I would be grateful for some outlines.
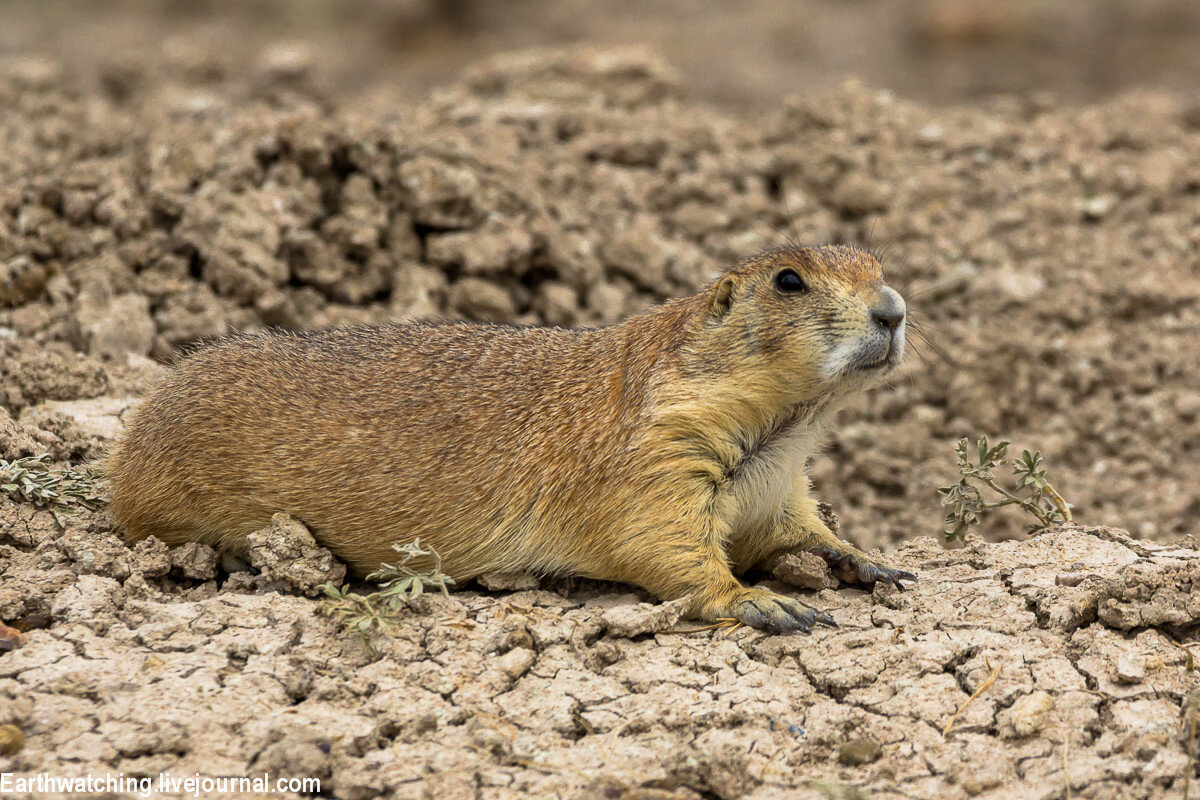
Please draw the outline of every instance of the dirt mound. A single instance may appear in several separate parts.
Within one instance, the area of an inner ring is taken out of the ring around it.
[[[1200,469],[1200,365],[1191,354],[1200,317],[1195,204],[1200,185],[1200,127],[1193,112],[1173,101],[1145,96],[1075,111],[1014,99],[981,109],[933,112],[854,85],[755,121],[734,119],[685,100],[667,68],[642,54],[575,51],[513,55],[477,68],[415,108],[349,112],[303,91],[306,84],[258,77],[201,81],[195,68],[148,78],[136,108],[93,95],[49,64],[9,64],[0,89],[0,250],[0,323],[20,339],[65,344],[122,364],[129,353],[168,360],[181,346],[231,329],[273,325],[293,328],[438,315],[564,325],[608,324],[661,299],[691,291],[714,270],[791,235],[810,243],[846,241],[883,247],[892,281],[903,289],[931,344],[916,343],[905,374],[849,409],[815,473],[817,488],[840,511],[851,539],[876,544],[938,529],[940,514],[930,499],[951,468],[951,442],[985,432],[1041,449],[1080,518],[1168,541],[1185,532],[1200,509],[1200,493],[1183,477]],[[58,394],[36,374],[62,372],[53,354],[44,366],[2,370],[9,409]],[[1014,536],[1020,524],[1001,521],[989,535]]]
[[[678,611],[621,588],[587,583],[423,600],[376,659],[317,612],[317,600],[267,590],[314,585],[339,567],[309,541],[289,541],[287,520],[261,533],[256,572],[227,572],[208,548],[123,543],[102,511],[65,515],[0,497],[0,619],[21,629],[25,644],[0,628],[0,725],[16,725],[28,744],[0,759],[0,772],[33,773],[54,764],[85,772],[243,774],[249,771],[320,777],[331,796],[831,797],[865,786],[879,796],[1024,796],[1177,797],[1187,766],[1185,722],[1198,703],[1189,653],[1174,642],[1194,636],[1200,613],[1196,550],[1141,541],[1109,527],[1059,529],[1034,538],[946,551],[924,534],[941,528],[934,487],[953,478],[953,441],[981,432],[1043,451],[1054,481],[1088,524],[1132,528],[1139,537],[1181,542],[1200,508],[1192,475],[1200,464],[1200,366],[1193,356],[1199,293],[1200,123],[1185,106],[1152,96],[1074,111],[1016,99],[981,109],[933,112],[854,85],[751,122],[689,102],[665,67],[642,54],[575,51],[516,55],[481,66],[415,108],[345,109],[289,74],[207,77],[200,62],[143,81],[136,106],[75,81],[50,62],[6,63],[0,85],[0,458],[43,454],[74,465],[101,454],[133,399],[181,347],[231,329],[275,325],[291,328],[440,315],[565,325],[604,324],[697,286],[713,270],[784,238],[884,245],[888,270],[943,357],[925,347],[898,380],[848,409],[813,475],[852,539],[864,545],[906,542],[889,556],[923,577],[911,592],[818,589],[806,595],[843,625],[808,637],[771,637],[747,630],[662,634]],[[982,529],[990,539],[1016,535],[1022,523],[1003,517]],[[941,731],[969,694],[979,692],[943,739]],[[493,585],[529,586],[511,575]]]

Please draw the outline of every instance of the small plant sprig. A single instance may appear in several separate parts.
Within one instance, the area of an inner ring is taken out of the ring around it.
[[[943,506],[950,508],[945,517],[947,539],[951,541],[963,538],[970,527],[978,523],[986,512],[1009,505],[1017,505],[1036,518],[1036,522],[1029,523],[1027,532],[1036,533],[1058,523],[1073,523],[1071,507],[1047,480],[1040,452],[1023,450],[1020,456],[1011,461],[1015,486],[1010,489],[1001,485],[993,473],[1004,464],[1011,442],[1002,440],[993,447],[986,436],[980,438],[976,445],[978,461],[972,462],[972,446],[967,438],[960,439],[956,448],[960,478],[956,484],[939,488]],[[979,486],[990,488],[1001,499],[987,503]]]
[[[365,579],[379,583],[379,590],[365,595],[350,591],[349,586],[326,583],[319,587],[326,597],[318,611],[332,619],[340,626],[357,634],[367,652],[373,656],[379,654],[374,642],[378,637],[393,634],[401,616],[411,601],[423,595],[428,587],[437,587],[445,597],[449,595],[448,587],[455,585],[454,579],[442,572],[440,555],[434,550],[421,548],[419,537],[408,544],[391,546],[404,557],[396,564],[383,564]],[[408,565],[413,559],[422,556],[433,556],[434,566],[429,572],[420,572]]]
[[[98,477],[87,467],[56,470],[49,467],[50,453],[13,460],[0,459],[0,490],[17,500],[28,502],[59,512],[76,510],[82,507],[93,511],[106,501]]]
[[[448,587],[455,584],[454,579],[441,572],[441,557],[435,550],[422,548],[418,538],[404,545],[393,545],[392,549],[404,556],[397,565],[381,564],[379,569],[367,576],[367,581],[376,581],[380,583],[381,589],[378,594],[386,600],[407,601],[416,599],[422,595],[426,585],[438,587],[444,596],[449,596]],[[422,556],[432,556],[435,561],[431,572],[421,573],[406,565],[413,559]]]

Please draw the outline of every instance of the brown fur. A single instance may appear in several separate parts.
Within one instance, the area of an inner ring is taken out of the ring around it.
[[[486,572],[523,570],[632,582],[664,598],[690,596],[692,615],[706,619],[733,617],[776,630],[807,626],[781,621],[780,605],[796,616],[794,600],[740,585],[733,575],[786,549],[808,548],[859,568],[873,565],[861,552],[835,537],[818,518],[803,467],[829,417],[846,395],[873,382],[899,359],[903,344],[890,346],[887,366],[829,376],[823,372],[835,353],[882,347],[868,312],[884,290],[877,261],[849,247],[771,251],[734,267],[699,294],[658,306],[617,326],[592,331],[458,324],[385,325],[296,334],[263,333],[232,336],[189,356],[145,399],[107,462],[114,517],[136,540],[153,534],[171,544],[201,540],[233,554],[244,554],[247,534],[268,524],[272,513],[285,510],[307,524],[317,539],[362,576],[395,557],[392,545],[417,538],[439,551],[446,571],[460,581]],[[772,280],[784,267],[794,268],[811,288],[801,296],[782,294]]]

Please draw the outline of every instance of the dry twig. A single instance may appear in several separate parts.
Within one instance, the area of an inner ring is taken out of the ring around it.
[[[965,709],[993,685],[997,678],[1003,663],[998,663],[989,676],[977,689],[955,712],[945,726],[942,733],[943,739],[947,736],[956,720]],[[985,656],[985,662],[990,669],[990,662]]]

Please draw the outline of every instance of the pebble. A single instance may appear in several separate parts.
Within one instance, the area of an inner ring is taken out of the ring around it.
[[[839,746],[838,759],[841,764],[852,766],[860,766],[872,763],[880,758],[882,754],[882,748],[878,743],[867,737],[858,737]]]
[[[1009,709],[1001,714],[1000,731],[1002,737],[1008,739],[1026,738],[1033,735],[1045,727],[1055,706],[1053,697],[1045,691],[1034,691],[1017,699]]]

